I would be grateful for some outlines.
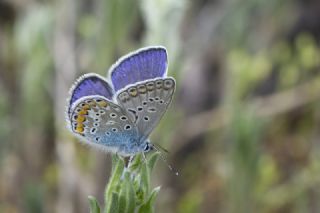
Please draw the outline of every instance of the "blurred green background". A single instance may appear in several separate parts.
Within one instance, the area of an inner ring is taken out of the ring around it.
[[[162,185],[156,207],[156,212],[180,213],[207,212],[247,213],[251,212],[274,213],[320,212],[320,1],[314,0],[151,0],[1,0],[0,5],[0,212],[78,212],[89,212],[88,195],[94,195],[102,204],[104,188],[109,176],[111,165],[110,156],[83,146],[65,128],[64,111],[69,88],[75,79],[84,73],[93,72],[106,76],[108,68],[119,57],[133,50],[149,45],[164,45],[169,54],[169,75],[177,78],[177,91],[170,109],[152,135],[152,140],[171,150],[167,160],[179,171],[180,176],[176,176],[159,160],[152,177],[153,185]]]

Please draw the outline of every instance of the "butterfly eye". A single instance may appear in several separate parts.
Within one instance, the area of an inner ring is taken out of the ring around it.
[[[147,142],[144,148],[144,152],[146,152],[150,151],[154,149],[154,147],[151,143]]]
[[[144,152],[148,152],[150,149],[149,143],[147,143],[144,148]]]

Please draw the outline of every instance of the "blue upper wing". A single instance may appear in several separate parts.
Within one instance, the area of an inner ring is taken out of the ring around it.
[[[86,96],[95,95],[99,95],[104,97],[108,99],[108,100],[112,100],[112,99],[114,92],[112,88],[108,83],[103,77],[96,74],[90,73],[91,74],[86,74],[80,77],[73,86],[70,91],[71,95],[69,102],[68,110],[68,114],[70,114],[70,109],[73,103],[79,99]]]
[[[112,66],[110,70],[111,80],[113,84],[114,88],[116,92],[121,89],[131,84],[142,81],[159,77],[165,77],[167,68],[167,50],[163,47],[151,47],[145,48],[132,53],[125,56],[119,60],[116,64]]]

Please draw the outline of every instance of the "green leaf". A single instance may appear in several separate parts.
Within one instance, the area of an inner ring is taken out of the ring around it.
[[[119,197],[118,193],[114,192],[112,192],[111,198],[108,204],[108,205],[105,210],[105,213],[115,213],[119,212]]]
[[[135,192],[136,192],[137,204],[138,206],[142,204],[144,201],[144,197],[145,195],[142,189],[140,188],[142,187],[138,187]]]
[[[149,172],[151,173],[154,167],[156,162],[159,157],[159,153],[157,152],[152,153],[151,155],[148,159],[148,164]]]
[[[100,209],[99,204],[95,197],[91,196],[88,196],[89,201],[90,205],[90,213],[100,213]]]
[[[119,193],[119,189],[118,184],[119,186],[120,181],[124,168],[124,163],[123,159],[118,156],[114,155],[113,156],[113,169],[112,174],[109,180],[109,182],[106,188],[105,195],[105,202],[107,206],[109,205],[108,202],[112,195],[112,193]]]
[[[112,170],[112,174],[106,187],[105,196],[106,207],[105,208],[105,212],[124,213],[132,213],[137,211],[139,206],[139,212],[153,212],[153,204],[157,194],[160,188],[159,187],[155,189],[151,192],[150,185],[150,171],[154,168],[156,161],[159,156],[159,153],[153,153],[148,156],[148,160],[146,161],[141,154],[137,155],[131,162],[129,162],[128,168],[125,168],[125,164],[124,159],[116,155],[113,155],[112,160],[113,164]]]
[[[142,156],[143,155],[140,154],[136,155],[128,167],[129,167],[130,171],[136,171],[140,168],[142,161],[143,163],[142,159]]]
[[[119,201],[119,212],[123,213],[127,213],[126,208],[128,204],[128,200],[126,196],[128,189],[127,187],[128,183],[127,185],[127,181],[124,177],[124,181],[123,179],[120,186]],[[124,176],[125,176],[129,173],[125,171],[124,172]]]
[[[140,187],[142,188],[144,195],[147,195],[149,193],[150,187],[150,177],[149,170],[146,163],[143,163],[141,166]]]
[[[154,203],[157,196],[160,190],[160,187],[155,187],[157,188],[154,188],[151,194],[146,202],[142,205],[140,207],[138,211],[138,213],[153,213],[154,211]]]
[[[120,157],[116,154],[112,154],[112,174],[114,172],[115,168],[118,163],[120,159]]]
[[[125,179],[127,187],[127,196],[126,194],[127,200],[127,212],[130,213],[134,212],[136,205],[136,196],[132,182],[130,178],[130,173],[127,173],[127,175],[125,175]]]
[[[132,213],[134,212],[136,203],[135,194],[130,178],[130,173],[125,171],[123,181],[121,185],[120,195],[119,200],[119,212],[124,213]]]

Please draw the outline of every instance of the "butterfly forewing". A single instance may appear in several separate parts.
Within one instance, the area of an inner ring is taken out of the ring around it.
[[[121,144],[126,144],[132,138],[138,138],[138,133],[137,128],[135,125],[126,114],[126,112],[119,106],[109,101],[105,98],[101,96],[87,96],[77,101],[72,107],[70,117],[70,127],[72,131],[83,139],[94,145],[103,145],[107,150],[116,151]]]
[[[132,84],[150,79],[158,78],[166,76],[167,66],[167,50],[163,47],[151,47],[147,48],[144,48],[123,57],[110,69],[110,77],[114,87],[115,91],[118,91],[130,84]]]
[[[162,78],[149,80],[143,82],[139,82],[123,90],[121,90],[117,96],[117,102],[128,112],[126,112],[134,122],[138,128],[140,134],[144,137],[148,137],[151,132],[156,126],[167,109],[172,99],[175,88],[175,82],[173,78]]]
[[[71,107],[77,100],[83,97],[93,95],[99,95],[111,100],[114,94],[114,92],[112,88],[105,78],[97,74],[89,73],[91,74],[86,74],[78,78],[75,83],[70,90],[70,96],[68,110],[67,112],[70,113]]]

